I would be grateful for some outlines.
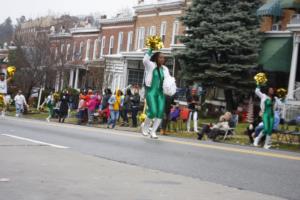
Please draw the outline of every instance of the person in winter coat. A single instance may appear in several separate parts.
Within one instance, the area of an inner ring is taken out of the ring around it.
[[[27,106],[28,107],[27,101],[26,100],[20,89],[14,99],[16,108],[16,117],[20,117],[24,111],[24,106]]]
[[[129,123],[128,114],[131,112],[132,108],[131,96],[132,97],[131,89],[127,89],[124,99],[122,109],[123,115],[122,113],[123,119],[123,124],[121,125],[125,126],[129,126]]]
[[[120,112],[121,100],[121,91],[117,90],[114,95],[111,96],[108,102],[109,103],[110,117],[108,121],[107,129],[108,127],[109,129],[111,124],[113,129],[114,128],[115,128],[117,120],[118,120]]]
[[[137,120],[137,116],[139,111],[140,105],[140,97],[138,88],[135,88],[134,90],[134,94],[135,95],[131,96],[132,114],[132,127],[137,127],[138,125]]]
[[[89,100],[86,105],[87,105],[88,115],[88,124],[92,124],[94,120],[94,113],[97,105],[98,99],[97,101],[97,96],[95,95],[91,95]]]
[[[69,107],[69,96],[68,91],[64,91],[62,95],[61,96],[60,100],[59,117],[59,123],[64,123],[65,119],[68,115]]]

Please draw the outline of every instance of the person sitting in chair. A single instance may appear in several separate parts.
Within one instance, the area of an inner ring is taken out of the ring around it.
[[[229,125],[232,118],[232,114],[229,112],[227,112],[219,118],[219,122],[215,124],[204,125],[201,132],[198,133],[198,140],[202,140],[202,139],[205,133],[206,134],[208,138],[213,140],[214,142],[219,135],[224,135],[225,133],[224,129],[229,129],[231,128],[230,125]]]

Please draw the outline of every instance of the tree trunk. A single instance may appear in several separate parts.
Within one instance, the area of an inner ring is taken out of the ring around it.
[[[226,103],[226,110],[230,112],[234,112],[232,111],[236,110],[236,103],[233,97],[233,90],[231,89],[225,89],[224,91]]]

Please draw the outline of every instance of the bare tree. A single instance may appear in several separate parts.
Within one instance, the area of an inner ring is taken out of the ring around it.
[[[20,34],[15,34],[15,40],[16,50],[10,53],[9,59],[11,64],[17,66],[17,71],[15,77],[15,85],[24,92],[24,93],[28,99],[34,87],[38,87],[39,88],[43,86],[48,85],[45,80],[52,80],[46,77],[50,77],[53,76],[54,71],[52,67],[51,55],[48,35],[46,31],[39,29],[32,37],[28,37]],[[38,30],[38,26],[36,30]]]

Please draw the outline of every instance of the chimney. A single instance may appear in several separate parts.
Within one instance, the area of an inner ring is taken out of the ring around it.
[[[144,3],[144,0],[138,0],[138,4],[140,4]]]

